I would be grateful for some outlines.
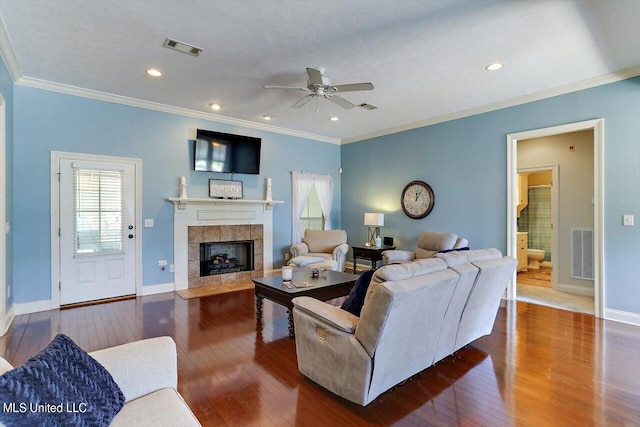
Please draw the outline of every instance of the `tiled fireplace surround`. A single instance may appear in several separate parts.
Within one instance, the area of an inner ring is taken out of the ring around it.
[[[174,203],[174,259],[175,267],[174,282],[176,290],[226,283],[260,277],[273,270],[273,219],[272,210],[277,201],[247,200],[190,199],[181,199],[173,198],[168,200]],[[201,277],[199,271],[199,244],[206,242],[241,241],[244,240],[254,240],[254,271],[231,273]]]
[[[188,288],[192,288],[248,280],[264,276],[263,257],[263,224],[253,225],[230,225],[208,226],[188,226]],[[254,240],[254,271],[236,272],[200,277],[200,243],[214,243],[239,241]]]

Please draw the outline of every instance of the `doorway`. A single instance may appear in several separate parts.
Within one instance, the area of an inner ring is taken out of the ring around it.
[[[556,288],[558,283],[558,269],[553,267],[558,265],[558,257],[557,244],[559,240],[558,234],[559,178],[559,168],[557,164],[532,167],[518,168],[519,192],[526,192],[526,197],[517,205],[517,229],[518,241],[524,241],[524,252],[519,243],[518,262],[518,269],[519,277],[528,276],[533,284],[541,287]],[[529,248],[541,251],[538,258],[530,261],[528,252]]]
[[[507,179],[508,195],[508,222],[507,226],[508,240],[507,244],[508,254],[517,259],[517,232],[518,220],[517,216],[518,202],[517,196],[518,170],[518,142],[536,138],[543,138],[583,131],[592,131],[593,163],[592,174],[593,190],[592,195],[588,198],[592,208],[590,212],[593,237],[593,272],[592,287],[594,311],[597,317],[603,317],[604,303],[603,261],[602,256],[603,228],[603,202],[602,198],[603,178],[603,119],[594,120],[507,135],[508,151],[508,175]],[[565,243],[562,251],[552,250],[552,266],[556,273],[561,264],[566,268],[570,268],[569,251]],[[507,290],[507,299],[517,299],[517,277],[515,273],[513,279]],[[553,283],[560,290],[566,290],[567,285],[558,282],[556,274]],[[566,236],[562,235],[553,239],[556,243],[562,238],[569,239],[569,231]],[[558,233],[561,226],[557,223],[553,233]],[[557,257],[553,257],[554,251]]]
[[[139,199],[139,188],[140,160],[132,159],[53,152],[52,160],[52,307],[140,293],[140,239],[137,232],[140,228]]]

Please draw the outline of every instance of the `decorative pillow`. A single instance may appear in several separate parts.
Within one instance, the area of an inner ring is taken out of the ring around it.
[[[0,415],[0,422],[7,426],[107,426],[125,403],[124,395],[107,370],[65,335],[59,333],[47,347],[24,364],[0,376],[0,401],[4,403]]]
[[[364,303],[366,293],[375,270],[371,269],[363,272],[357,280],[350,292],[349,297],[345,300],[341,306],[342,309],[351,313],[359,317]]]

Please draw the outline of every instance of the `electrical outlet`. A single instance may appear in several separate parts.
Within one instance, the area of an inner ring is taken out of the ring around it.
[[[288,252],[284,254],[284,258],[286,262],[287,261],[290,259],[290,252],[289,254]]]
[[[634,224],[634,215],[623,215],[623,225],[626,226],[633,226]]]
[[[145,219],[144,222],[144,227],[149,228],[154,227],[154,219]]]
[[[175,269],[174,264],[171,264],[169,267],[170,272],[173,272],[171,273],[175,272]]]

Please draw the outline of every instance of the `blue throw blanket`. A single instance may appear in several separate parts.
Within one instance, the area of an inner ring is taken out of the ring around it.
[[[290,264],[292,263],[297,265],[299,267],[303,267],[307,266],[311,264],[323,262],[325,260],[321,257],[307,256],[303,255],[301,256],[295,257],[290,260],[289,263]]]
[[[107,426],[125,403],[125,398],[121,390],[107,370],[65,335],[59,334],[47,347],[24,364],[0,376],[0,401],[6,405],[0,413],[0,421],[8,427],[19,426]]]
[[[363,272],[357,280],[350,292],[349,297],[345,300],[341,306],[341,309],[345,310],[357,316],[360,316],[366,294],[372,277],[375,270],[371,269]]]

